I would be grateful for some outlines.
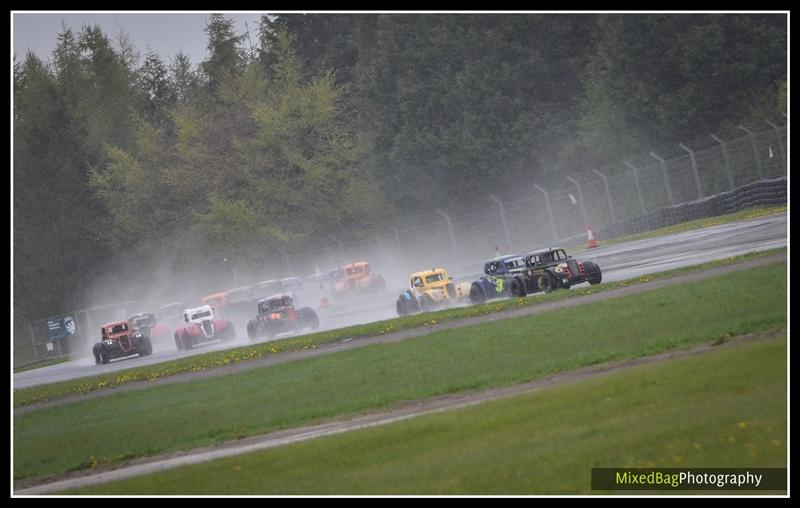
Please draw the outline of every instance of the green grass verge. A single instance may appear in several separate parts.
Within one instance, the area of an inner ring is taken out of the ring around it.
[[[70,494],[445,494],[640,494],[644,491],[591,491],[591,467],[787,467],[786,341],[784,337],[635,368],[534,393],[484,403],[474,407],[419,417],[413,420],[348,433],[66,492]],[[662,494],[682,493],[674,491],[653,491]]]
[[[755,207],[729,214],[704,218],[686,222],[654,230],[628,235],[610,240],[606,240],[598,239],[598,246],[607,246],[627,242],[651,238],[673,234],[751,219],[779,213],[785,213],[788,209],[787,205],[777,205],[775,206],[767,206]],[[588,250],[585,246],[574,249],[569,249],[570,253],[582,252]]]
[[[22,414],[14,418],[14,477],[23,478],[117,463],[124,459],[201,446],[377,409],[420,398],[526,382],[551,373],[617,359],[636,357],[746,333],[786,328],[786,263],[779,263],[696,282],[543,314],[488,323],[463,329],[445,330],[396,343],[380,344],[221,377],[121,393]]]
[[[786,251],[786,249],[775,249],[767,251],[755,252],[694,266],[676,269],[636,278],[592,286],[584,286],[523,299],[511,299],[473,306],[443,310],[310,334],[221,351],[217,351],[151,365],[136,367],[106,374],[85,377],[67,381],[14,390],[14,408],[85,393],[134,382],[149,381],[184,373],[226,366],[230,364],[285,352],[312,349],[322,344],[340,341],[344,339],[373,336],[455,320],[478,315],[482,315],[569,298],[575,298],[589,294],[676,276]]]
[[[58,358],[48,359],[42,360],[14,368],[13,372],[15,373],[32,370],[49,366],[67,362],[72,359],[68,357],[64,357],[62,358]]]

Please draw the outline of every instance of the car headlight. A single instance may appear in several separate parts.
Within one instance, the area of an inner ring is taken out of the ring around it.
[[[113,345],[113,341],[111,340],[107,340],[103,342],[105,343],[104,344],[109,346]]]
[[[567,278],[563,278],[565,279],[562,279],[563,284],[567,284],[568,283],[568,279]]]

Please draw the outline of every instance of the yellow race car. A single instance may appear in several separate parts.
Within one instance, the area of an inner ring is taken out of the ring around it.
[[[430,311],[469,297],[470,283],[454,283],[452,278],[444,268],[434,268],[430,270],[412,273],[409,279],[409,288],[398,297],[396,304],[398,316],[404,316],[420,312]]]

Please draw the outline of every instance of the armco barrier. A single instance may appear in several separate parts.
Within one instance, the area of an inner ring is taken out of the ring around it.
[[[596,236],[602,240],[606,240],[670,226],[697,219],[732,213],[756,206],[765,206],[785,204],[787,200],[787,181],[785,177],[775,179],[764,180],[744,185],[732,191],[719,194],[702,199],[656,210],[640,216],[629,218],[606,227],[596,232]]]

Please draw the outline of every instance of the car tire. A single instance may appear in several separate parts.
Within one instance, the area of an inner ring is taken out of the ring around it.
[[[194,342],[191,336],[190,337],[187,333],[183,333],[182,335],[181,333],[181,341],[183,345],[183,349],[188,350],[193,349],[194,345]]]
[[[588,261],[584,263],[584,268],[587,274],[587,281],[592,285],[598,284],[602,282],[602,274],[601,270],[597,264],[593,262]]]
[[[174,335],[174,340],[176,347],[179,351],[184,349],[184,346],[181,337],[178,333],[179,332],[175,332]]]
[[[469,295],[470,302],[474,305],[478,305],[482,304],[486,302],[486,297],[484,293],[483,289],[479,283],[476,282],[471,285]]]
[[[510,280],[509,288],[510,292],[513,297],[519,297],[521,298],[527,296],[526,285],[524,279],[520,276],[516,276]]]
[[[538,277],[537,283],[540,289],[546,293],[549,293],[553,291],[558,288],[558,283],[554,276],[549,272],[544,272]]]
[[[258,320],[253,319],[248,322],[247,327],[247,331],[248,337],[251,341],[255,341],[258,338],[259,332]]]
[[[140,356],[147,356],[152,354],[152,344],[149,338],[145,336],[140,339],[139,352]]]
[[[317,315],[315,311],[309,307],[302,307],[299,311],[301,322],[301,326],[307,327],[312,331],[319,329],[319,320]]]
[[[397,299],[396,305],[396,311],[399,317],[403,317],[409,315],[408,307],[406,303],[406,299],[402,296]]]
[[[426,312],[431,311],[435,309],[437,305],[436,303],[430,295],[424,292],[421,296],[421,306],[423,311]]]

